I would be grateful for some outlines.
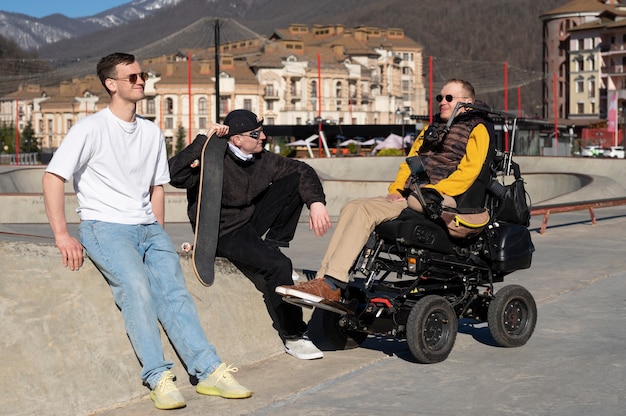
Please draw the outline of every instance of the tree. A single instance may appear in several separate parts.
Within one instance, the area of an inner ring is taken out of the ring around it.
[[[21,152],[25,152],[29,153],[34,152],[39,152],[39,146],[38,141],[33,134],[35,133],[30,119],[22,131],[21,135],[19,139],[20,149]]]
[[[185,128],[181,125],[179,125],[176,134],[175,152],[178,153],[183,150],[186,146],[185,140],[186,134]]]
[[[15,130],[13,124],[8,124],[4,121],[0,126],[0,152],[5,153],[14,153],[15,149]]]

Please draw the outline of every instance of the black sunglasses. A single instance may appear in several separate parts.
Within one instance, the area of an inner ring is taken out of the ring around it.
[[[259,128],[261,129],[255,130],[247,134],[241,134],[239,135],[246,136],[247,136],[253,139],[257,140],[259,139],[262,132],[263,132],[263,128]]]
[[[139,72],[141,73],[137,73],[129,74],[127,77],[123,78],[115,78],[111,77],[111,79],[118,80],[123,80],[128,81],[132,84],[134,84],[137,82],[138,78],[141,78],[144,82],[149,78],[149,74],[146,72]]]
[[[454,99],[459,98],[470,98],[468,97],[453,97],[452,95],[448,94],[449,95],[441,96],[443,95],[438,95],[435,97],[437,102],[439,103],[443,101],[444,97],[447,102],[452,102]]]

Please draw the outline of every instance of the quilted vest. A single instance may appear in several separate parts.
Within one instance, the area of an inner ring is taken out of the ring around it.
[[[418,152],[422,163],[425,170],[428,175],[431,184],[435,184],[447,177],[454,172],[465,154],[467,143],[471,132],[477,125],[485,122],[484,113],[476,111],[469,111],[456,117],[448,132],[436,141],[424,140]]]

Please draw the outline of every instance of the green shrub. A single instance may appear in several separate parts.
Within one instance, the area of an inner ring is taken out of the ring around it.
[[[404,154],[403,150],[401,149],[397,149],[389,148],[387,149],[382,149],[376,153],[376,156],[403,156]]]

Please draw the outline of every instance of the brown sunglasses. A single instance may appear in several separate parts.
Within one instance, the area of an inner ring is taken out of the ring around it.
[[[118,80],[124,80],[130,82],[131,84],[135,84],[138,80],[138,78],[141,78],[144,82],[149,78],[149,74],[146,72],[139,72],[141,73],[137,73],[129,74],[127,77],[123,78],[115,78],[111,77],[111,79]]]

